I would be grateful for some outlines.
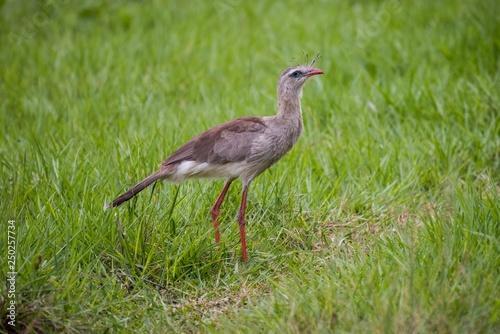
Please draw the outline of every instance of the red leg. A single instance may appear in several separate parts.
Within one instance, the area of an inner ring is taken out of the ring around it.
[[[246,241],[245,234],[245,217],[246,205],[248,189],[248,185],[244,186],[243,192],[242,194],[242,198],[238,214],[238,219],[240,232],[240,236],[242,248],[242,253],[243,261],[246,261],[247,259]]]
[[[212,221],[214,225],[216,243],[220,246],[220,238],[219,225],[218,218],[220,211],[220,207],[222,203],[233,180],[231,179],[226,182],[226,183],[222,191],[216,201],[211,210]]]

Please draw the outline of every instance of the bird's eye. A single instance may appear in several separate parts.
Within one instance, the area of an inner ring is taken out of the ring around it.
[[[300,72],[302,71],[297,70],[293,72],[289,75],[291,76],[289,77],[296,78],[300,77],[302,73]]]

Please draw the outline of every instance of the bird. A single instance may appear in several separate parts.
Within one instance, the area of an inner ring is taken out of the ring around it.
[[[179,183],[190,178],[224,178],[226,182],[220,194],[211,208],[211,217],[215,234],[215,242],[220,248],[219,215],[221,205],[233,180],[240,179],[242,183],[241,200],[237,216],[238,220],[243,262],[247,261],[247,251],[245,234],[247,197],[251,182],[258,176],[274,164],[290,151],[301,135],[303,125],[301,105],[302,89],[308,78],[325,73],[321,70],[313,67],[318,56],[308,64],[289,67],[283,70],[279,78],[277,89],[277,113],[273,116],[250,116],[238,118],[216,126],[196,136],[175,151],[159,165],[159,169],[132,187],[107,205],[105,209],[116,208],[133,197],[150,185],[161,180],[173,183]]]

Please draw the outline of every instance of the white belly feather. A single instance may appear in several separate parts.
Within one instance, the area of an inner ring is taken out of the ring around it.
[[[194,161],[183,161],[178,165],[176,170],[167,178],[168,181],[177,183],[189,178],[238,178],[247,174],[249,165],[246,161],[236,162],[231,162],[223,164],[201,163]]]

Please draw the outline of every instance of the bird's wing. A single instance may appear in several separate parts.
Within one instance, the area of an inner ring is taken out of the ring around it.
[[[265,131],[267,127],[262,117],[242,117],[219,125],[203,133],[192,139],[176,151],[159,166],[167,166],[185,161],[193,161],[223,164],[229,162],[235,162],[245,160],[251,152],[252,142]]]

